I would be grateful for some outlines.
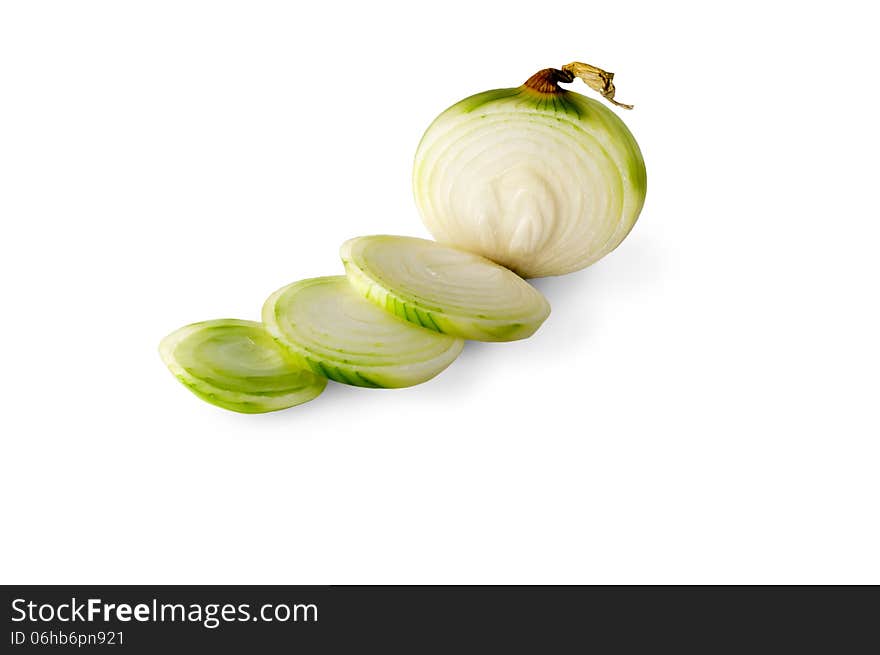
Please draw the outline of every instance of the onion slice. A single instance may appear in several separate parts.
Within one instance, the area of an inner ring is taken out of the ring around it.
[[[366,298],[385,310],[422,327],[462,338],[485,341],[510,341],[530,337],[550,314],[550,306],[542,294],[515,273],[480,256],[438,244],[432,241],[411,237],[378,235],[361,237],[345,241],[340,252],[350,283]]]
[[[269,333],[283,346],[294,360],[316,373],[339,382],[355,386],[381,388],[407,387],[427,381],[437,375],[456,359],[463,347],[463,340],[412,325],[366,300],[348,282],[344,275],[303,280],[284,287],[268,298],[263,307],[263,320]]]
[[[198,397],[219,407],[243,413],[260,413],[280,410],[307,402],[318,396],[326,387],[326,379],[294,364],[266,331],[260,323],[234,319],[220,319],[187,325],[164,338],[160,345],[160,355],[173,374]]]

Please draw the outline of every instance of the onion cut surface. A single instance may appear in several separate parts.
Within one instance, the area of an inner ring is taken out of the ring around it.
[[[230,410],[245,413],[260,413],[280,410],[307,402],[318,396],[326,386],[326,379],[294,364],[260,323],[234,319],[220,319],[188,325],[168,335],[160,344],[160,355],[173,374],[198,397],[212,404]]]
[[[269,333],[285,348],[294,360],[316,373],[346,384],[363,387],[392,388],[412,386],[433,378],[455,360],[463,348],[463,340],[410,324],[369,302],[351,286],[345,276],[330,276],[303,280],[284,287],[268,298],[263,307],[263,320]]]
[[[432,241],[411,237],[378,235],[355,238],[345,242],[340,251],[349,281],[363,296],[385,310],[417,325],[439,332],[467,339],[486,341],[510,341],[530,337],[550,314],[550,306],[542,294],[524,280],[509,270],[475,254],[440,245]]]
[[[425,225],[438,242],[482,255],[527,278],[564,274],[587,267],[614,249],[631,230],[643,206],[646,193],[646,174],[642,155],[633,136],[618,116],[598,101],[550,85],[544,92],[527,86],[489,91],[466,98],[440,114],[423,135],[414,160],[413,185],[415,200]]]

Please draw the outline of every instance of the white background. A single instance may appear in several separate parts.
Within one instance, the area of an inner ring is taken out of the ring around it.
[[[877,72],[876,23],[853,3],[521,3],[472,1],[456,3],[5,2],[0,10],[0,198],[3,336],[0,581],[15,583],[880,583],[878,368]],[[552,303],[553,315],[533,339],[504,345],[469,344],[458,362],[430,384],[396,392],[331,386],[313,403],[271,415],[239,416],[201,403],[171,377],[155,351],[161,337],[184,323],[216,317],[258,318],[264,296],[295,279],[341,272],[336,249],[348,237],[376,232],[426,236],[410,194],[411,159],[424,128],[447,105],[480,90],[518,85],[538,69],[578,59],[615,71],[619,99],[637,106],[623,116],[643,148],[649,179],[648,202],[632,234],[617,251],[585,272],[536,282]]]

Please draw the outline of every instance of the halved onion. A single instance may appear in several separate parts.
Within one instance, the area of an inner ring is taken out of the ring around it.
[[[618,116],[599,102],[559,87],[558,82],[570,82],[578,76],[616,105],[614,98],[613,75],[586,64],[574,63],[561,68],[540,71],[520,87],[488,91],[466,98],[443,112],[426,131],[416,153],[413,175],[414,196],[424,223],[438,242],[482,255],[528,278],[568,273],[590,265],[615,248],[631,230],[644,204],[646,189],[645,166],[636,140]]]

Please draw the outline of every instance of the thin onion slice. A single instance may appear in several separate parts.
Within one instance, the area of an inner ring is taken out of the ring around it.
[[[385,310],[422,327],[462,338],[485,341],[510,341],[530,337],[550,314],[550,306],[541,293],[513,272],[480,256],[438,244],[432,241],[411,237],[378,235],[351,239],[342,245],[340,253],[350,282],[363,296]]]
[[[318,396],[326,387],[326,379],[294,364],[266,331],[260,323],[235,319],[220,319],[191,324],[177,330],[163,339],[160,345],[160,355],[173,374],[194,394],[207,402],[226,409],[243,413],[260,413],[280,410],[304,403]]]
[[[263,320],[269,333],[285,348],[294,360],[316,373],[349,385],[378,388],[394,388],[411,386],[432,379],[454,361],[463,348],[463,340],[412,325],[381,309],[365,299],[349,284],[345,276],[332,276],[303,280],[284,287],[268,298],[263,308]]]

